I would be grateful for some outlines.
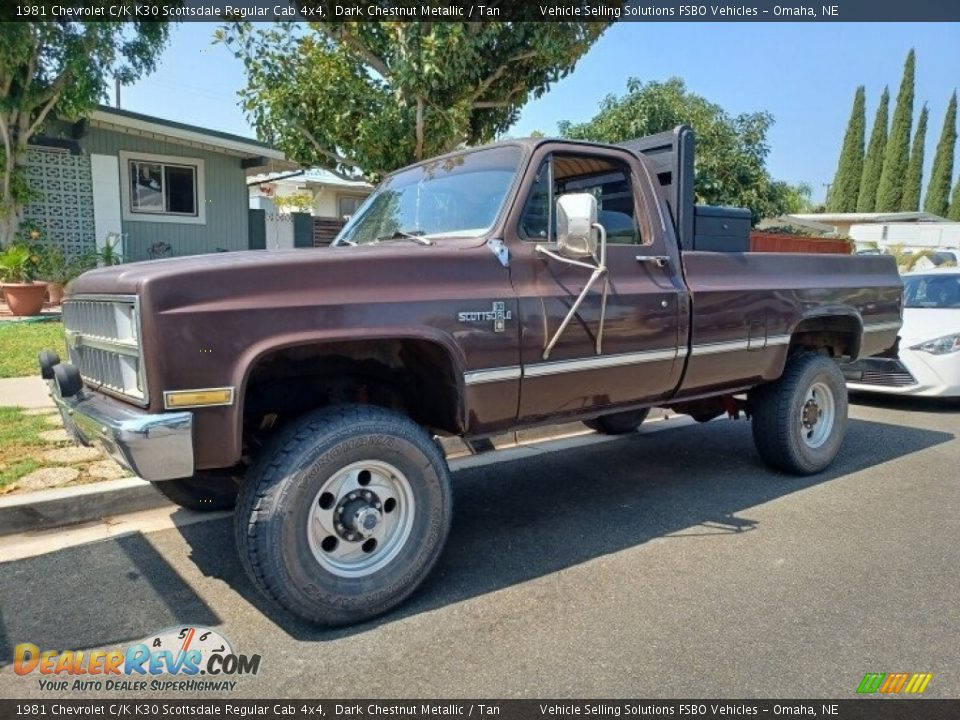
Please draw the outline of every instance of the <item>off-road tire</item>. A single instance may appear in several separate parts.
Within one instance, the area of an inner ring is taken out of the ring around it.
[[[649,414],[650,408],[640,410],[615,413],[584,421],[585,425],[599,433],[607,435],[620,435],[632,433],[639,429]]]
[[[438,560],[448,534],[452,513],[452,497],[446,460],[428,433],[404,415],[380,407],[365,405],[338,405],[312,412],[291,423],[270,442],[242,485],[235,517],[235,536],[241,562],[255,585],[273,603],[310,622],[325,626],[352,624],[382,614],[402,602],[420,585]],[[415,501],[411,532],[389,564],[364,577],[341,577],[322,566],[313,553],[308,536],[309,513],[319,492],[333,475],[354,462],[377,460],[396,466],[406,477]]]
[[[154,487],[162,494],[175,504],[194,511],[207,512],[233,509],[236,503],[239,488],[237,482],[233,477],[217,473],[198,472],[194,477],[153,482]]]
[[[841,447],[847,428],[848,399],[844,377],[836,363],[830,358],[810,352],[793,355],[788,361],[784,373],[777,381],[757,387],[749,395],[752,418],[752,429],[755,445],[760,456],[771,467],[791,474],[808,475],[822,471],[832,463]],[[834,404],[832,428],[820,447],[812,447],[804,441],[802,415],[808,392],[813,385],[818,383],[830,390]]]

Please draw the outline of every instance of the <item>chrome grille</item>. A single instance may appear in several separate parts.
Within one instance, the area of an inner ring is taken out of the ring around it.
[[[112,303],[100,301],[77,301],[64,302],[62,310],[65,327],[77,330],[89,335],[108,339],[114,339],[118,337],[116,322],[115,311]]]
[[[64,325],[71,362],[77,366],[86,384],[94,389],[121,396],[145,405],[148,397],[140,350],[139,305],[136,296],[105,295],[101,296],[74,296],[65,300],[62,307]]]

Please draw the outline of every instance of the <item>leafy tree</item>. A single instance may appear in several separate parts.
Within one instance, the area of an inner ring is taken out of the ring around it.
[[[812,187],[808,182],[803,182],[793,185],[776,180],[773,184],[773,191],[778,203],[783,205],[782,213],[790,214],[815,212],[812,200]]]
[[[865,130],[865,86],[859,86],[856,91],[851,115],[845,135],[836,173],[827,198],[826,207],[830,212],[855,212],[863,173]]]
[[[957,119],[957,97],[955,91],[949,101],[942,130],[932,165],[930,180],[924,202],[924,211],[945,217],[949,207],[949,196],[954,164],[954,153],[957,137],[956,123]]]
[[[895,212],[900,210],[904,189],[904,181],[909,161],[910,140],[914,100],[915,62],[915,51],[911,49],[905,62],[903,75],[896,102],[877,192],[876,212]]]
[[[889,89],[885,87],[878,106],[864,162],[862,175],[856,210],[858,212],[871,212],[875,210],[877,193],[887,141],[889,104]]]
[[[925,142],[928,117],[928,110],[925,104],[921,111],[914,137],[907,169],[903,184],[903,194],[900,207],[900,211],[915,211],[919,210],[921,192]]]
[[[767,153],[766,134],[774,120],[768,112],[749,113],[732,117],[718,105],[688,90],[680,78],[644,83],[635,77],[627,80],[627,93],[621,97],[609,95],[601,103],[599,112],[589,121],[577,124],[559,122],[560,133],[565,137],[612,143],[669,130],[681,123],[690,124],[696,132],[695,188],[696,202],[718,205],[734,205],[750,208],[755,222],[765,217],[774,217],[789,211],[797,205],[797,189],[771,179],[765,167]]]
[[[276,208],[281,211],[296,212],[301,212],[309,210],[313,202],[313,195],[308,192],[298,192],[287,195],[277,195],[273,197],[273,201]]]
[[[9,243],[17,233],[25,203],[33,196],[24,175],[28,143],[41,129],[46,121],[55,117],[74,119],[82,116],[106,96],[107,81],[116,78],[126,84],[152,70],[167,38],[168,25],[164,22],[63,22],[0,23],[0,134],[2,138],[0,188],[0,246]],[[150,7],[152,2],[136,2],[143,7]]]
[[[248,84],[241,94],[245,112],[261,138],[271,141],[300,163],[325,167],[341,175],[354,176],[361,173],[372,179],[402,166],[464,145],[488,142],[514,124],[526,100],[541,96],[553,83],[568,74],[610,23],[499,23],[363,22],[315,22],[304,25],[235,23],[219,28],[216,36],[244,62]]]

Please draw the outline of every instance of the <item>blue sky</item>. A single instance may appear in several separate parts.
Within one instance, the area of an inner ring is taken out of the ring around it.
[[[585,120],[595,114],[599,101],[609,93],[622,94],[629,76],[658,81],[675,75],[685,79],[689,88],[735,113],[768,109],[777,120],[768,138],[771,150],[767,163],[774,177],[792,182],[807,181],[813,186],[815,199],[821,199],[832,177],[856,86],[864,83],[867,93],[868,133],[882,88],[888,83],[895,98],[908,48],[917,48],[916,114],[924,101],[929,109],[925,182],[950,93],[960,85],[960,26],[955,24],[669,23],[627,23],[614,24],[581,60],[575,71],[538,100],[530,101],[510,135],[521,136],[533,130],[555,133],[557,120]],[[123,108],[244,135],[253,135],[236,103],[236,91],[244,85],[243,67],[224,47],[211,45],[214,23],[185,23],[175,27],[157,72],[122,91]]]

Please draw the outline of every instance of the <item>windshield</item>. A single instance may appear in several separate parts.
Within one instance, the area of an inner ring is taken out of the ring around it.
[[[924,275],[904,277],[904,300],[906,308],[960,309],[960,274],[950,275]]]
[[[368,244],[386,240],[437,235],[463,237],[471,237],[483,235],[494,223],[518,169],[521,157],[521,149],[512,145],[471,152],[425,163],[398,173],[386,179],[362,205],[338,235],[334,244]]]

